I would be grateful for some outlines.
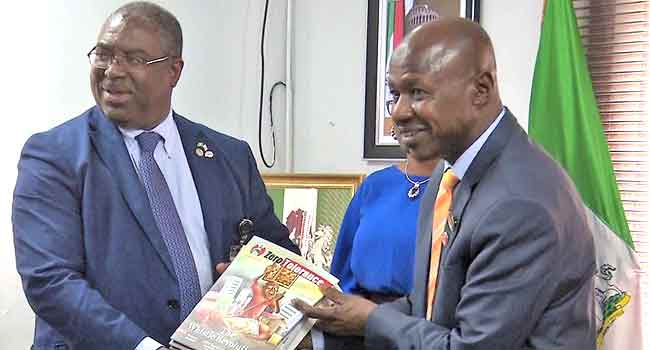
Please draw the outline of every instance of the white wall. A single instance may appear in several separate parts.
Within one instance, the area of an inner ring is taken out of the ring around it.
[[[385,166],[385,162],[368,162],[362,160],[365,75],[366,21],[367,1],[333,0],[328,1],[308,0],[298,0],[296,7],[296,29],[294,51],[296,84],[295,101],[296,131],[295,156],[297,172],[366,172]],[[481,23],[491,36],[496,48],[500,89],[504,103],[511,109],[522,125],[526,128],[530,88],[539,34],[543,1],[499,0],[482,0]]]
[[[540,35],[543,1],[491,0],[483,0],[481,11],[481,23],[493,40],[496,54],[499,86],[503,102],[508,106],[523,127],[527,130],[528,120],[528,111],[533,72]]]
[[[28,135],[51,127],[80,113],[93,103],[89,88],[86,53],[94,43],[100,25],[109,12],[124,2],[116,0],[91,1],[81,0],[43,0],[39,2],[13,2],[0,24],[6,48],[0,58],[4,73],[0,93],[7,130],[0,146],[0,163],[5,165],[0,180],[0,266],[0,332],[3,349],[27,349],[30,343],[33,330],[32,316],[22,294],[14,263],[10,217],[11,196],[15,180],[19,151]],[[295,0],[294,19],[293,73],[295,80],[295,172],[366,172],[387,165],[381,162],[370,163],[362,159],[362,146],[364,103],[366,0]],[[264,0],[169,0],[159,2],[177,15],[184,29],[186,66],[173,105],[178,112],[219,130],[249,140],[257,157],[257,117],[259,62],[259,35]],[[542,1],[500,0],[483,0],[482,23],[494,40],[497,56],[500,88],[504,100],[525,127],[532,74],[539,33]],[[266,86],[284,78],[284,15],[286,0],[270,0],[267,52]],[[284,91],[279,89],[274,100],[274,117],[278,127],[279,161],[275,171],[281,171],[284,165],[283,103]]]
[[[360,0],[355,1],[337,0],[332,1],[298,0],[296,5],[294,47],[294,73],[296,77],[295,92],[295,159],[297,172],[324,172],[328,173],[341,172],[365,172],[376,167],[362,161],[363,151],[363,126],[364,120],[366,28],[367,2]]]

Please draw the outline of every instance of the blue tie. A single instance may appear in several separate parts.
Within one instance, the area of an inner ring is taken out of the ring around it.
[[[139,164],[140,173],[153,213],[155,220],[170,254],[179,284],[180,292],[180,310],[182,320],[187,316],[200,299],[201,295],[198,275],[192,254],[183,229],[182,224],[166,181],[153,155],[154,151],[162,136],[154,132],[145,132],[135,137],[141,149],[141,158]]]

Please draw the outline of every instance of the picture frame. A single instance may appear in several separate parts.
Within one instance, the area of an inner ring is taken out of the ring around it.
[[[451,16],[459,16],[479,22],[480,16],[480,0],[368,0],[366,67],[365,113],[364,128],[364,159],[386,160],[393,159],[403,159],[404,155],[397,142],[392,136],[390,131],[392,123],[385,107],[388,94],[386,87],[386,66],[392,50],[406,34],[422,23],[442,17]]]
[[[269,195],[274,202],[274,212],[279,219],[290,230],[290,238],[300,248],[302,256],[329,272],[330,266],[340,226],[350,201],[366,176],[359,174],[262,174]]]

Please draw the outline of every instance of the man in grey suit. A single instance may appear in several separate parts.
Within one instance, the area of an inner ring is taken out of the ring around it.
[[[331,288],[325,291],[332,305],[321,307],[312,307],[296,302],[309,316],[319,318],[321,328],[330,334],[365,337],[365,348],[373,349],[595,349],[595,326],[593,320],[593,274],[595,270],[594,246],[586,221],[583,203],[565,172],[543,151],[529,139],[512,114],[502,104],[498,93],[494,52],[488,35],[478,24],[460,19],[446,19],[427,24],[414,31],[395,52],[390,63],[388,81],[394,100],[390,103],[393,120],[413,155],[423,160],[439,156],[444,160],[433,173],[432,184],[439,184],[444,172],[450,169],[460,180],[454,189],[440,257],[434,303],[428,304],[427,291],[432,244],[432,213],[439,185],[429,186],[421,207],[418,229],[414,290],[409,296],[388,304],[376,305],[360,297],[342,294]],[[424,317],[431,306],[433,311],[430,321]]]

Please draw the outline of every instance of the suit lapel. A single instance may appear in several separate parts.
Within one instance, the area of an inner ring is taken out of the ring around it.
[[[113,174],[126,203],[170,273],[175,276],[174,270],[169,253],[153,216],[145,190],[139,179],[121,134],[114,124],[106,118],[97,106],[89,117],[90,136],[99,156],[109,170]]]
[[[470,200],[474,189],[482,177],[499,155],[510,138],[510,135],[517,122],[513,116],[507,108],[505,115],[489,137],[472,162],[469,167],[458,187],[454,193],[452,207],[452,215],[455,220],[455,224],[453,230],[448,228],[449,238],[445,251],[449,251],[461,227],[463,214]]]
[[[199,198],[209,245],[210,253],[213,265],[228,260],[229,256],[226,256],[228,240],[223,240],[224,230],[220,213],[224,213],[225,200],[230,189],[225,186],[224,181],[220,181],[219,174],[224,174],[223,170],[225,161],[223,154],[199,128],[195,127],[193,123],[174,112],[174,117],[181,139],[185,153]],[[212,157],[205,156],[205,149],[211,151]],[[205,145],[198,154],[199,143]],[[213,277],[217,277],[213,270]]]
[[[448,224],[445,229],[449,235],[449,241],[443,249],[440,266],[442,266],[461,227],[463,214],[471,199],[472,194],[479,181],[504,148],[517,122],[510,112],[506,108],[506,113],[499,124],[490,136],[470,165],[462,180],[454,192],[452,203],[452,213],[455,223],[452,230]],[[422,200],[418,222],[417,253],[413,291],[411,298],[414,316],[424,316],[426,312],[426,297],[431,250],[433,209],[438,189],[444,170],[444,162],[440,161],[433,173],[431,183],[428,187]]]

